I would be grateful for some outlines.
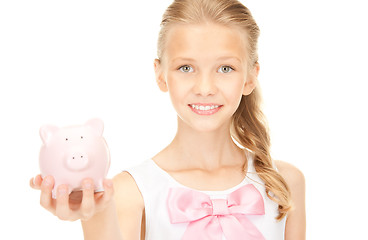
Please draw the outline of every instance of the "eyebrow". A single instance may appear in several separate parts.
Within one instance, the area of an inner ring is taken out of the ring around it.
[[[222,56],[224,57],[220,57],[215,60],[233,60],[237,61],[241,63],[241,61],[238,57],[230,56]]]
[[[239,62],[239,63],[243,62],[237,57],[229,56],[222,56],[224,57],[220,57],[216,59],[216,61],[223,60],[234,60]],[[175,58],[171,61],[174,62],[180,60],[186,61],[190,61],[195,62],[196,60],[191,58],[183,57],[178,57],[176,58]]]

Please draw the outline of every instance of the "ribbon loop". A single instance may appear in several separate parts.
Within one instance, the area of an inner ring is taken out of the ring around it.
[[[257,240],[264,240],[265,238],[247,217],[246,215],[264,215],[264,202],[261,194],[252,184],[248,184],[229,194],[228,199],[212,199],[207,195],[201,192],[183,188],[173,188],[169,190],[167,201],[167,205],[171,223],[189,223],[182,239],[185,240],[221,239],[223,233],[228,240],[238,240],[242,239]]]

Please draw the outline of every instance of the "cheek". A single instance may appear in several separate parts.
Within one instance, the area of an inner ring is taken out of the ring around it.
[[[245,79],[240,77],[236,78],[228,79],[225,80],[227,81],[222,81],[221,87],[222,91],[228,98],[235,99],[240,99],[242,95],[244,88],[245,83]]]
[[[178,81],[173,81],[173,79],[168,76],[167,81],[168,92],[171,100],[171,102],[174,108],[178,111],[178,107],[183,97],[183,93],[184,92],[180,91],[180,87],[178,83]]]
[[[190,84],[188,80],[189,79],[183,79],[178,76],[174,74],[167,76],[167,83],[169,92],[171,99],[180,99],[184,97],[190,90]]]

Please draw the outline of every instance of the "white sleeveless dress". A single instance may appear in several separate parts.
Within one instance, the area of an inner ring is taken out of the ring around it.
[[[157,165],[152,159],[149,159],[136,166],[126,170],[134,179],[142,195],[145,206],[146,227],[145,240],[180,240],[186,230],[188,223],[172,224],[170,220],[166,202],[168,194],[170,188],[182,188],[191,189],[178,182],[166,172]],[[246,176],[241,183],[229,189],[221,191],[203,191],[193,190],[207,194],[212,199],[226,199],[229,194],[247,184],[253,184],[263,197],[265,213],[264,215],[247,215],[247,217],[262,234],[266,240],[280,240],[284,239],[284,235],[286,216],[279,222],[275,218],[278,214],[278,205],[267,197],[263,181],[259,177],[256,172],[253,165],[252,153],[245,151],[248,161],[248,168]],[[226,239],[223,234],[221,239]]]

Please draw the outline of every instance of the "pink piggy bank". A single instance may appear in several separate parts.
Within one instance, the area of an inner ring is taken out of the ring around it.
[[[91,119],[83,125],[72,126],[60,128],[55,126],[45,125],[40,128],[40,135],[43,142],[39,156],[39,161],[42,178],[50,175],[54,177],[55,183],[52,193],[52,197],[56,198],[56,190],[59,185],[64,184],[68,185],[69,193],[75,190],[80,190],[82,180],[86,178],[93,178],[95,185],[95,192],[103,191],[103,181],[107,174],[110,164],[110,156],[108,147],[102,135],[104,126],[100,119]]]

